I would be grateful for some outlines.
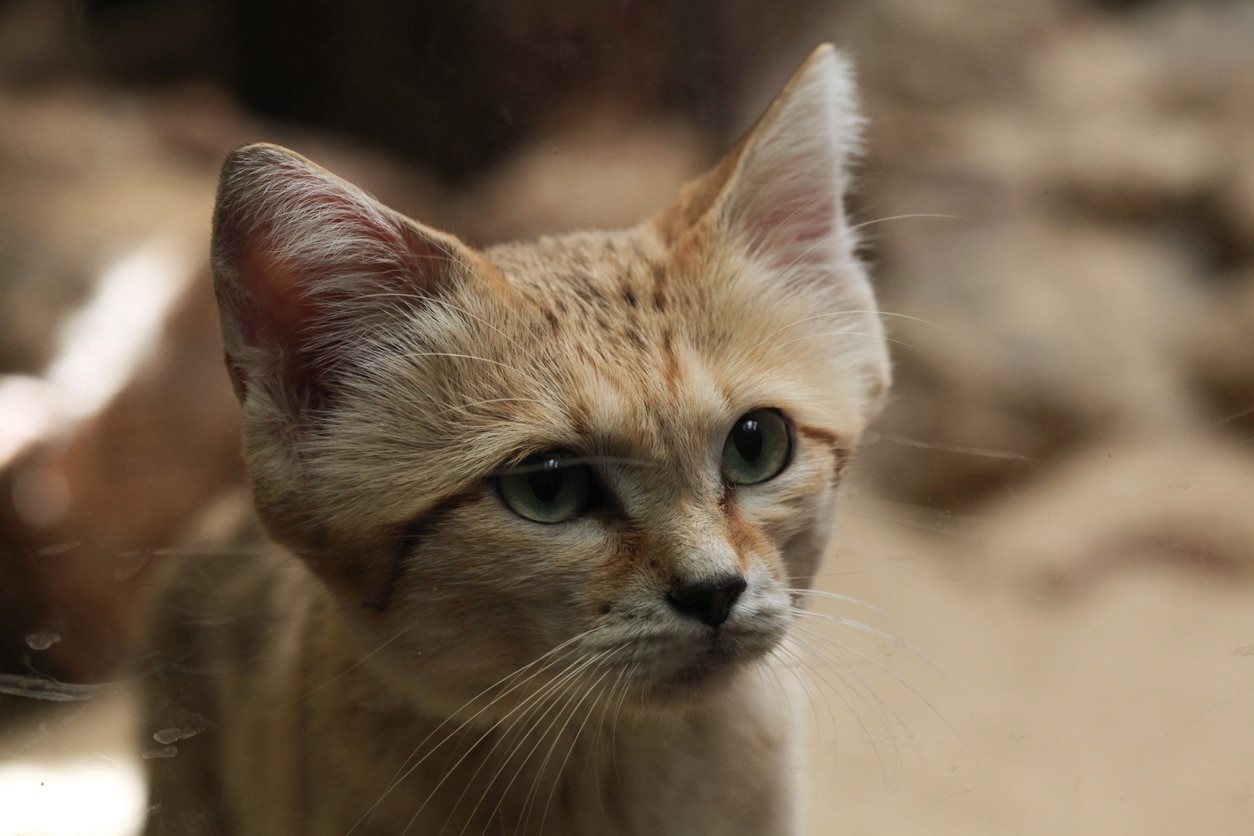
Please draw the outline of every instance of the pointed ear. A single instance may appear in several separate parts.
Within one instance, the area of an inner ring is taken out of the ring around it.
[[[364,332],[382,319],[397,316],[441,293],[466,275],[478,256],[454,237],[422,227],[381,205],[367,194],[289,150],[259,143],[231,152],[223,167],[214,218],[212,260],[228,367],[241,402],[259,387],[281,411],[292,417],[329,397],[337,350],[352,341],[352,332]]]
[[[847,158],[858,150],[861,126],[851,69],[829,44],[823,44],[810,55],[741,143],[710,173],[687,187],[678,206],[662,220],[663,230],[672,240],[704,219],[713,222],[721,234],[739,241],[753,254],[763,257],[769,265],[785,273],[787,283],[829,285],[855,261],[856,239],[846,220],[843,207]]]

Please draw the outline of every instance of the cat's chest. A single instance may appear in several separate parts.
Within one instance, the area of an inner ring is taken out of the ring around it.
[[[420,722],[405,723],[400,715],[379,715],[373,729],[341,721],[315,744],[321,755],[306,760],[300,804],[313,814],[304,832],[315,834],[489,834],[609,836],[695,836],[706,834],[757,836],[788,832],[794,805],[785,779],[791,770],[791,722],[751,695],[748,702],[724,707],[739,723],[724,717],[699,717],[690,722],[651,722],[637,718],[593,718],[578,705],[554,702],[475,729]],[[756,677],[741,684],[747,688],[759,685]],[[362,748],[363,736],[374,741]]]

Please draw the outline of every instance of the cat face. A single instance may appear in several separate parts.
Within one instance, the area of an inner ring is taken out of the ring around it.
[[[362,645],[419,702],[443,713],[504,709],[545,693],[574,693],[582,701],[642,709],[691,704],[774,649],[788,628],[792,588],[807,585],[829,536],[837,481],[888,382],[882,331],[842,208],[844,156],[856,133],[847,75],[831,51],[818,51],[745,141],[669,210],[631,231],[579,234],[477,251],[393,213],[351,186],[289,152],[266,145],[240,149],[227,161],[215,221],[214,265],[229,367],[244,409],[246,454],[260,514],[273,534],[306,560],[340,602]]]

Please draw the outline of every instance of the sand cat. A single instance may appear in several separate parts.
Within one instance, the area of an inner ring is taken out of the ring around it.
[[[778,666],[794,614],[829,541],[839,480],[889,382],[884,336],[842,199],[860,126],[848,67],[827,45],[815,51],[744,140],[709,173],[685,187],[674,205],[631,230],[581,233],[479,249],[408,219],[291,151],[263,144],[237,149],[224,164],[214,222],[212,256],[228,369],[243,412],[244,448],[258,515],[277,547],[274,555],[185,559],[160,579],[149,628],[146,733],[167,746],[149,761],[153,793],[149,834],[602,834],[758,836],[798,833],[796,730]]]

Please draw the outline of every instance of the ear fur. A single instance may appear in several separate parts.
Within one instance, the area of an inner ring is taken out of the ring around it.
[[[799,69],[753,131],[723,205],[724,220],[777,267],[823,279],[823,274],[852,255],[854,243],[843,211],[847,158],[859,145],[862,121],[857,112],[857,100],[850,69],[829,44],[819,47]]]
[[[259,143],[232,151],[222,169],[213,227],[212,260],[228,367],[241,402],[259,387],[280,410],[293,418],[332,394],[336,347],[349,338],[345,326],[351,323],[358,332],[383,318],[394,317],[438,294],[470,271],[478,256],[452,236],[422,227],[383,206],[364,192],[287,149]]]
[[[846,221],[842,203],[847,183],[846,162],[859,149],[862,120],[857,111],[857,101],[850,66],[829,44],[823,44],[810,55],[739,145],[712,171],[686,188],[679,204],[661,220],[664,233],[672,240],[704,222],[711,223],[723,234],[739,241],[754,255],[785,274],[789,283],[831,285],[836,272],[855,263],[856,238]]]

